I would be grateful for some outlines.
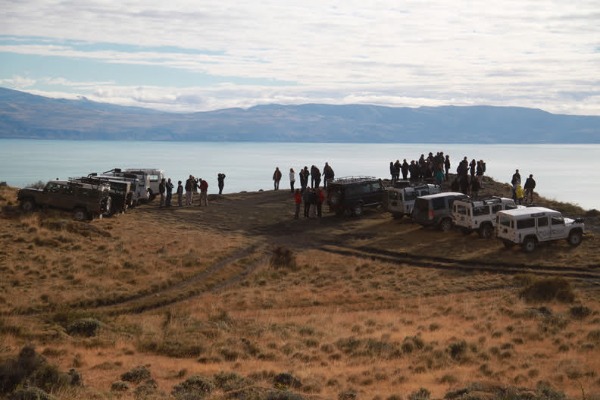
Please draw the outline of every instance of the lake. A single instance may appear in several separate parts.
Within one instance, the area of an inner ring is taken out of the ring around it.
[[[91,172],[101,172],[116,168],[161,168],[175,183],[191,174],[209,181],[209,193],[217,193],[217,175],[220,171],[226,174],[224,193],[273,189],[272,174],[277,165],[283,173],[281,188],[288,188],[288,173],[291,166],[297,172],[305,166],[317,165],[321,170],[326,161],[334,168],[337,177],[350,176],[372,176],[389,179],[389,161],[416,160],[422,154],[441,151],[449,155],[452,163],[451,172],[455,171],[459,161],[466,155],[468,159],[485,160],[488,169],[485,174],[501,182],[509,182],[515,169],[519,168],[523,182],[531,172],[537,183],[536,191],[548,198],[578,204],[586,209],[600,209],[600,145],[596,144],[541,144],[530,145],[510,144],[377,144],[214,142],[149,142],[127,141],[79,141],[0,139],[0,181],[5,181],[12,186],[21,187],[40,181],[86,175]]]

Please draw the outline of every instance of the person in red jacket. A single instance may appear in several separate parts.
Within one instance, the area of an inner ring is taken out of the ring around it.
[[[300,189],[295,189],[294,195],[295,209],[295,214],[294,219],[299,219],[299,215],[300,209],[302,202],[302,194]]]
[[[200,178],[199,180],[200,196],[200,205],[201,207],[203,202],[206,207],[208,205],[207,198],[208,183],[207,181]]]

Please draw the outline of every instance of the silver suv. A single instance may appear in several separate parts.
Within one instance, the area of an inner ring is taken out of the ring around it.
[[[416,198],[421,196],[433,194],[441,192],[441,188],[439,185],[427,184],[416,186],[409,186],[401,188],[393,187],[387,189],[387,194],[385,204],[386,210],[391,213],[394,218],[401,218],[404,216],[410,216],[415,202]]]
[[[496,235],[498,239],[502,240],[506,247],[512,247],[513,245],[520,244],[525,252],[532,252],[539,243],[543,242],[559,240],[566,240],[571,246],[578,246],[582,241],[585,228],[583,219],[579,218],[576,219],[564,218],[560,212],[542,207],[530,207],[511,210],[501,211],[497,213]]]
[[[458,200],[454,202],[452,216],[454,224],[465,234],[469,234],[476,230],[480,237],[488,239],[492,237],[496,223],[496,213],[503,210],[508,210],[525,207],[517,205],[513,199],[498,197],[491,197],[486,199],[476,200]]]

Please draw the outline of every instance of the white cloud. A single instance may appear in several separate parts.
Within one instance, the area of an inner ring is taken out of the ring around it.
[[[109,82],[97,82],[84,86],[90,91],[81,94],[124,104],[139,104],[168,109],[195,110],[273,102],[371,102],[388,105],[486,104],[532,106],[554,112],[600,114],[598,71],[600,66],[598,39],[600,35],[600,3],[593,0],[570,2],[555,0],[505,0],[497,3],[435,0],[426,2],[385,0],[367,2],[356,0],[315,0],[293,1],[268,0],[257,2],[222,0],[187,1],[111,0],[74,1],[24,0],[10,3],[0,13],[3,23],[0,34],[55,39],[23,44],[13,43],[0,46],[0,51],[102,61],[110,64],[153,65],[171,68],[174,75],[183,70],[231,80],[230,86],[208,84],[202,88],[193,83],[186,89],[156,86],[152,81],[143,86]],[[148,46],[147,51],[81,49],[59,39],[98,43]],[[236,79],[270,79],[295,85],[274,87],[233,84]],[[170,46],[198,51],[162,51],[156,46]]]

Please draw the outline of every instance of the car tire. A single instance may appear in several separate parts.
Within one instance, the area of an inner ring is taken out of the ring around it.
[[[22,211],[27,212],[31,212],[35,210],[35,202],[31,199],[25,199],[21,202],[20,206]]]
[[[84,221],[88,219],[88,212],[83,208],[79,208],[81,207],[77,208],[73,211],[73,218],[78,221]]]
[[[148,189],[148,202],[152,202],[155,198],[156,196],[151,189]]]
[[[445,218],[441,220],[439,226],[441,231],[445,232],[449,232],[452,228],[452,220],[448,218]]]
[[[582,241],[583,236],[581,231],[577,230],[575,231],[571,231],[568,236],[567,241],[571,246],[575,247],[580,245]]]
[[[492,237],[493,233],[493,227],[490,223],[486,223],[482,225],[481,225],[478,231],[480,238],[489,239]]]
[[[532,237],[526,237],[523,242],[522,245],[523,250],[528,253],[530,253],[534,251],[536,247],[536,240]]]
[[[513,247],[514,247],[515,243],[509,240],[504,239],[503,241],[502,239],[503,244],[505,248],[509,249]]]

